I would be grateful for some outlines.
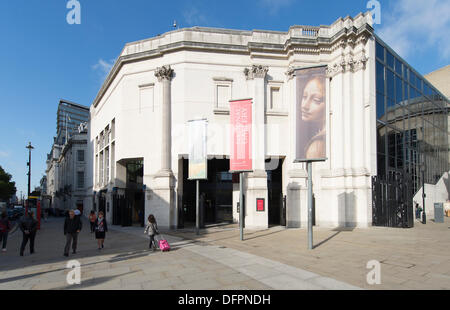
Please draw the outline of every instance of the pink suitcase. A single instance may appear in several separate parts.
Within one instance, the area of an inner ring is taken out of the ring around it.
[[[168,242],[166,241],[168,240],[160,240],[159,242],[159,246],[160,250],[164,252],[166,251],[170,251],[170,246]]]

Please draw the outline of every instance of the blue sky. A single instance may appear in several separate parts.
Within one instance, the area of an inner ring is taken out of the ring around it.
[[[344,0],[340,1],[322,0],[230,0],[224,1],[208,0],[177,0],[167,1],[145,0],[78,0],[81,5],[81,25],[69,25],[66,20],[68,0],[0,0],[0,107],[1,111],[0,130],[0,165],[13,176],[19,194],[27,190],[27,170],[28,150],[24,148],[30,140],[35,147],[32,160],[32,188],[39,185],[39,180],[45,172],[46,155],[50,150],[53,138],[56,133],[56,110],[60,98],[90,106],[112,64],[126,43],[155,36],[172,30],[172,24],[175,19],[180,28],[198,26],[251,30],[257,29],[287,31],[291,25],[329,25],[340,17],[351,16],[367,11],[368,0]],[[379,0],[381,7],[381,24],[374,27],[376,32],[408,62],[423,75],[450,64],[450,0],[399,0],[391,1]]]

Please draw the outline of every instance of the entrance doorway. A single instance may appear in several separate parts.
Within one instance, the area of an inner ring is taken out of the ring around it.
[[[121,160],[118,164],[123,165],[126,169],[126,188],[113,188],[113,225],[130,226],[144,226],[145,218],[145,196],[143,182],[143,160],[139,159],[129,159],[125,160]]]
[[[229,159],[212,159],[208,161],[208,180],[203,181],[199,180],[199,192],[200,198],[199,202],[200,214],[200,226],[203,227],[206,225],[224,223],[232,223],[233,219],[232,212],[232,194],[233,190],[232,175],[229,171]],[[196,180],[188,180],[188,159],[182,159],[183,163],[183,182],[182,209],[180,222],[184,223],[184,227],[195,226],[196,220]]]
[[[268,203],[268,212],[269,226],[274,226],[278,225],[285,226],[286,224],[286,200],[283,195],[282,186],[282,166],[284,159],[280,158],[279,160],[278,167],[274,170],[267,170]],[[270,162],[267,159],[266,162]]]
[[[126,185],[126,192],[125,196],[128,204],[130,204],[131,215],[131,221],[132,225],[140,226],[144,226],[144,212],[145,206],[143,186],[143,160],[135,160],[137,161],[128,162],[126,165],[127,182]]]

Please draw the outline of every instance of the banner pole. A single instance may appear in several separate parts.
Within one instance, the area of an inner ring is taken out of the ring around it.
[[[199,218],[199,181],[197,178],[196,183],[196,235],[199,235],[199,225],[200,227]]]
[[[313,249],[313,237],[312,216],[312,162],[308,160],[307,164],[308,174],[308,249],[311,250]]]
[[[243,192],[243,174],[241,171],[239,174],[239,179],[240,197],[239,195],[240,209],[239,215],[240,217],[239,221],[240,227],[240,240],[243,241],[244,239],[243,225],[244,221],[244,211]]]

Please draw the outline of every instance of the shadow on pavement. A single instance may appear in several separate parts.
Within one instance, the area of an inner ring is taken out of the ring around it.
[[[8,282],[22,280],[36,276],[37,276],[49,273],[61,271],[65,270],[67,268],[60,268],[58,269],[51,270],[49,271],[41,272],[30,274],[17,276],[8,278],[0,279],[0,284]]]
[[[342,232],[340,231],[338,231],[326,239],[313,246],[313,249],[317,248],[318,247],[319,247],[325,243],[329,241]]]
[[[70,285],[62,287],[50,289],[53,290],[68,290],[81,289],[99,285],[105,282],[112,280],[112,279],[126,275],[132,274],[138,272],[136,271],[131,271],[133,272],[129,272],[116,275],[112,276],[107,276],[96,278],[94,278],[83,281],[79,284]]]

